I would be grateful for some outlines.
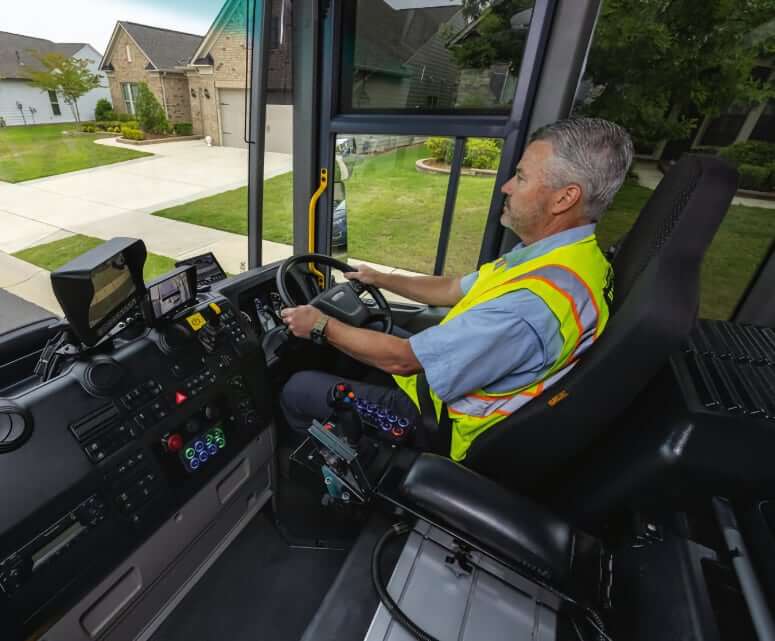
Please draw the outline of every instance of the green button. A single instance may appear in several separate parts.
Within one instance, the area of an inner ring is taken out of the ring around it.
[[[217,438],[216,441],[216,443],[220,449],[223,449],[225,446],[225,439],[221,438]]]
[[[195,453],[194,449],[189,447],[185,451],[185,457],[188,459],[193,459],[195,455]]]
[[[212,433],[208,433],[206,436],[206,444],[208,445],[212,444],[214,438]]]

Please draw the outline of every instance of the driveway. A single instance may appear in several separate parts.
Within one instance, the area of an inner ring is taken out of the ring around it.
[[[142,237],[150,251],[176,259],[208,251],[216,252],[228,272],[237,273],[247,266],[247,244],[244,236],[150,215],[154,211],[247,185],[248,150],[224,147],[208,147],[202,140],[143,145],[141,150],[153,153],[151,157],[15,184],[0,182],[0,251],[6,254],[0,262],[5,271],[0,287],[53,311],[58,308],[48,286],[44,290],[42,283],[47,283],[47,274],[19,273],[19,264],[9,270],[9,253],[78,233],[105,239],[117,236]],[[265,153],[265,178],[292,171],[292,156],[285,154]],[[264,242],[266,261],[290,255],[290,246]],[[96,144],[124,146],[113,139],[101,139]]]

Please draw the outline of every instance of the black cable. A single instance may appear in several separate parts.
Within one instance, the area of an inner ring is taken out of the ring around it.
[[[382,603],[392,618],[399,622],[408,632],[421,641],[438,641],[436,638],[427,633],[414,623],[399,607],[389,594],[382,579],[380,565],[382,552],[386,543],[392,539],[405,534],[411,529],[406,523],[397,523],[384,533],[377,543],[372,553],[371,566],[372,581]]]

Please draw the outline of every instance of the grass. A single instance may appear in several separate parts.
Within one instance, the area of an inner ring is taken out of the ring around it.
[[[447,175],[421,174],[414,169],[415,160],[428,155],[423,146],[400,149],[370,157],[357,164],[347,184],[349,255],[365,260],[421,272],[432,273],[448,179]],[[728,318],[775,236],[775,210],[735,205],[731,207],[704,260],[702,271],[701,315],[708,318]],[[459,275],[475,269],[488,206],[494,187],[494,178],[463,176],[460,182],[447,258],[445,273]],[[242,188],[154,213],[156,215],[242,234],[247,234],[247,188]],[[292,174],[284,174],[264,182],[263,239],[288,244],[292,243]],[[651,190],[633,183],[626,183],[596,230],[602,248],[608,247],[630,229],[638,213],[651,194]]]
[[[49,271],[53,271],[61,267],[74,258],[103,243],[101,239],[83,235],[74,235],[60,240],[31,247],[13,254],[17,258],[33,264]],[[174,260],[164,256],[148,253],[144,269],[144,279],[147,281],[164,274],[174,268]]]
[[[95,144],[94,140],[101,137],[95,134],[79,133],[65,136],[64,131],[73,131],[77,126],[73,123],[63,124],[10,127],[0,128],[0,180],[13,183],[115,163],[150,155],[142,152]]]

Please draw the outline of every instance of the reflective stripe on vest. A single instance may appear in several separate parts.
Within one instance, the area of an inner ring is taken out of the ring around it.
[[[441,325],[477,305],[514,291],[525,289],[540,297],[558,320],[563,346],[557,359],[538,379],[521,388],[500,392],[476,390],[449,404],[447,409],[452,420],[452,445],[450,455],[455,460],[463,460],[470,445],[479,434],[520,408],[570,371],[576,360],[604,330],[609,314],[605,291],[613,281],[611,269],[592,235],[574,243],[560,247],[508,269],[503,259],[482,266],[477,279],[469,291],[445,317]],[[395,376],[396,382],[419,408],[415,377]],[[442,400],[431,389],[431,395],[438,419],[443,404]]]

